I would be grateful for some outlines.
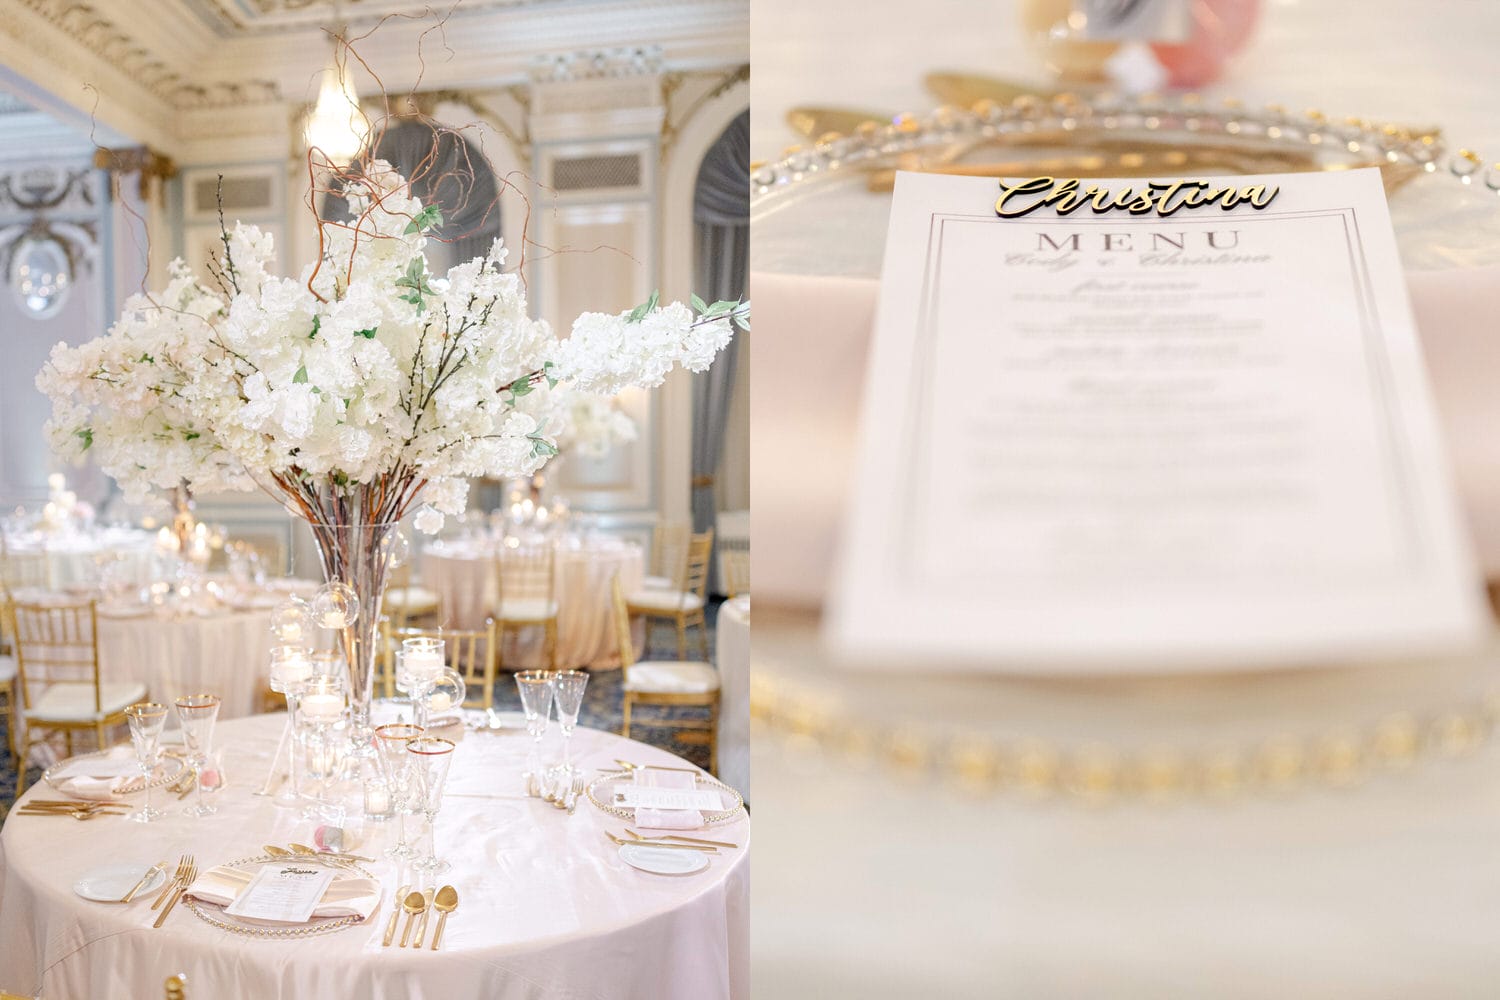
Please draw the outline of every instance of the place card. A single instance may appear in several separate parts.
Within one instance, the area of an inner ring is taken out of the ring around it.
[[[1475,566],[1458,512],[1378,170],[1190,180],[998,179],[902,173],[896,185],[864,406],[859,474],[827,631],[835,649],[860,667],[1058,672],[1167,671],[1338,662],[1462,649],[1478,641],[1489,627]]]
[[[720,810],[724,808],[723,802],[718,792],[711,788],[678,789],[626,784],[616,787],[613,804],[622,808],[638,808],[664,810]]]
[[[249,884],[225,909],[225,913],[246,919],[291,923],[304,923],[311,919],[316,908],[335,875],[331,869],[292,863],[282,866],[270,865],[261,868]]]

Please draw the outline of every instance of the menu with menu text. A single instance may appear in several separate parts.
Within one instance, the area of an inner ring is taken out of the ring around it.
[[[992,179],[902,173],[895,192],[863,418],[860,472],[829,629],[838,648],[870,666],[936,663],[971,669],[1174,670],[1335,661],[1461,647],[1480,638],[1488,622],[1445,459],[1378,170],[1336,173],[1169,180]]]

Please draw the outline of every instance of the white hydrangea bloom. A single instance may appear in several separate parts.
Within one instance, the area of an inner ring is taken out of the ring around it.
[[[55,451],[76,458],[86,452],[135,499],[186,482],[196,491],[267,489],[285,502],[307,498],[317,505],[372,484],[385,507],[368,515],[395,518],[425,502],[419,518],[431,530],[466,507],[468,478],[529,476],[552,456],[559,433],[588,450],[634,437],[634,425],[605,398],[628,386],[658,386],[675,365],[702,371],[732,335],[728,318],[698,319],[681,303],[619,315],[583,314],[567,339],[558,340],[547,323],[530,318],[520,277],[500,270],[507,253],[498,239],[488,254],[436,275],[426,269],[423,207],[399,173],[377,161],[348,195],[357,223],[324,225],[323,257],[295,279],[276,275],[273,237],[253,226],[237,225],[227,235],[228,252],[207,282],[176,260],[160,294],[132,297],[105,336],[78,346],[58,345],[36,381],[54,404],[46,432]]]

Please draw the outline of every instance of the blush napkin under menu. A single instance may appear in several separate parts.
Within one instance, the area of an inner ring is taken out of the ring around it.
[[[1479,641],[1489,623],[1448,470],[1378,170],[1196,180],[997,180],[902,173],[896,185],[863,418],[859,479],[829,629],[836,646],[871,666],[937,662],[964,669],[1134,671],[1331,662],[1455,650]]]

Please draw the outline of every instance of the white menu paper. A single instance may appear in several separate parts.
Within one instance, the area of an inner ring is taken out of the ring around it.
[[[617,786],[614,797],[614,804],[624,808],[640,808],[670,810],[718,810],[723,808],[723,803],[718,792],[711,788],[681,789],[631,785]]]
[[[290,863],[286,865],[269,865],[260,869],[250,883],[224,910],[228,914],[248,919],[284,923],[307,923],[336,874],[331,869],[317,866],[304,866]]]
[[[864,411],[859,476],[828,628],[835,647],[857,665],[1083,672],[1196,670],[1382,658],[1472,645],[1489,628],[1475,568],[1458,514],[1378,170],[1211,179],[1247,193],[1231,210],[1219,202],[1163,212],[1186,188],[1140,213],[1085,204],[1065,214],[1017,181],[902,173],[896,185]],[[1137,203],[1149,181],[1080,181],[1111,193],[1099,205]]]

